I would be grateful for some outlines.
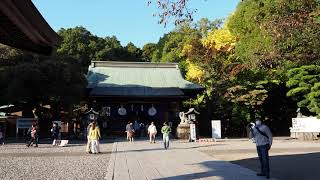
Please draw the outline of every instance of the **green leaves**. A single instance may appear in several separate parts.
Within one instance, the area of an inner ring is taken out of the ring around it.
[[[84,69],[87,69],[91,62],[92,61],[144,61],[142,55],[142,50],[130,42],[126,47],[122,47],[120,41],[114,36],[102,38],[94,35],[89,31],[83,27],[79,27],[64,29],[59,30],[58,34],[62,37],[63,41],[62,42],[57,49],[58,56],[71,57],[78,60],[82,65]]]
[[[287,96],[292,97],[300,102],[297,103],[299,107],[307,107],[310,111],[311,112],[316,113],[319,117],[320,113],[320,104],[319,100],[320,94],[320,66],[314,65],[311,65],[307,66],[303,66],[289,70],[287,74],[289,78],[286,85],[291,89],[287,92]]]
[[[233,34],[238,37],[239,41],[236,45],[236,55],[243,60],[250,63],[252,66],[262,68],[272,68],[280,66],[287,61],[291,61],[295,63],[304,64],[311,64],[319,61],[320,57],[320,31],[319,33],[320,25],[316,20],[316,17],[319,17],[319,1],[315,0],[297,0],[293,1],[289,0],[248,0],[240,2],[236,10],[230,17],[228,22],[228,26]]]

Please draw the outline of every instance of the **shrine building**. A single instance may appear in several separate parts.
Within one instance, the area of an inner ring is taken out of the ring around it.
[[[180,121],[179,115],[182,105],[182,101],[195,97],[199,93],[205,89],[199,85],[195,84],[184,79],[179,69],[178,64],[174,63],[160,63],[138,62],[127,62],[93,61],[88,70],[87,77],[88,83],[87,90],[88,100],[95,111],[99,112],[99,121],[107,121],[108,126],[113,135],[118,135],[123,134],[126,125],[128,121],[134,122],[136,120],[140,123],[148,124],[153,120],[159,129],[163,122],[170,122],[175,129]]]

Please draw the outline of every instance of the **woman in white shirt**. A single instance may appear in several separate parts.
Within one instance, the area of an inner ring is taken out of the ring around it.
[[[154,126],[154,122],[151,122],[151,124],[148,128],[148,132],[150,139],[150,143],[155,143],[155,137],[157,133],[157,130],[155,124]]]

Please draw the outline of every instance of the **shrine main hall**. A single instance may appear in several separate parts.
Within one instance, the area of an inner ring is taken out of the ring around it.
[[[95,111],[99,112],[99,121],[107,121],[110,131],[114,134],[123,133],[125,126],[128,121],[137,121],[147,124],[153,121],[159,127],[165,122],[170,122],[174,128],[180,123],[179,112],[182,111],[182,101],[192,98],[205,89],[199,85],[195,84],[184,79],[177,63],[160,63],[138,62],[93,61],[88,70],[87,77],[88,83],[87,90],[88,100]]]

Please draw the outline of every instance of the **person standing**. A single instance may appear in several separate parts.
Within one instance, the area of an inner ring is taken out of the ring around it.
[[[141,122],[140,125],[140,136],[143,137],[145,136],[145,126],[143,122]]]
[[[96,128],[98,132],[99,131],[100,135],[99,139],[95,142],[98,143],[96,145],[97,153],[101,153],[100,150],[100,139],[102,138],[100,128],[97,122],[95,120],[96,124]]]
[[[87,127],[87,142],[86,149],[86,153],[91,153],[91,141],[89,137],[90,130],[92,126],[92,122],[90,122]]]
[[[129,141],[129,135],[128,130],[130,127],[130,121],[128,121],[128,123],[126,125],[125,130],[127,138],[127,141]]]
[[[39,141],[40,128],[38,123],[36,123],[35,126],[36,131],[35,135],[35,139],[36,145],[35,147],[38,147]]]
[[[162,135],[163,133],[163,138],[164,148],[167,149],[169,148],[169,136],[171,131],[171,127],[167,125],[166,121],[163,125],[163,127],[161,129]]]
[[[134,138],[133,139],[134,133],[134,131],[133,124],[129,122],[126,127],[127,139],[128,141],[133,142]]]
[[[104,120],[102,124],[102,129],[103,133],[102,131],[103,135],[103,136],[107,136],[107,129],[108,123],[107,125],[107,120]]]
[[[259,119],[257,119],[255,125],[256,126],[251,126],[251,131],[249,132],[253,135],[250,136],[253,137],[255,141],[261,167],[261,172],[256,174],[258,175],[256,176],[266,176],[267,179],[271,178],[270,177],[269,157],[269,151],[272,145],[273,139],[272,134],[268,126],[262,123],[263,122]]]
[[[145,125],[145,129],[144,130],[147,137],[148,137],[148,129],[150,125],[148,123]]]
[[[4,145],[4,133],[2,129],[2,127],[0,127],[0,145]]]
[[[140,136],[140,125],[136,119],[133,125],[135,134],[135,135],[138,139]]]
[[[25,146],[30,147],[31,144],[36,144],[35,147],[38,147],[38,139],[37,141],[38,136],[37,133],[38,129],[35,124],[33,124],[30,130],[31,138],[29,142],[29,143]]]
[[[151,123],[148,128],[148,132],[150,140],[150,143],[155,143],[155,137],[157,133],[157,130],[155,124],[154,126],[154,122],[151,122]]]
[[[98,142],[101,137],[100,132],[100,130],[97,125],[96,121],[95,120],[92,124],[92,125],[89,132],[89,138],[91,142],[91,151],[94,155],[95,154],[99,153],[99,149],[98,144],[99,146]]]
[[[59,145],[57,143],[57,142],[59,135],[59,130],[60,132],[59,127],[57,123],[53,123],[53,126],[51,130],[53,141],[52,145],[55,146]]]

